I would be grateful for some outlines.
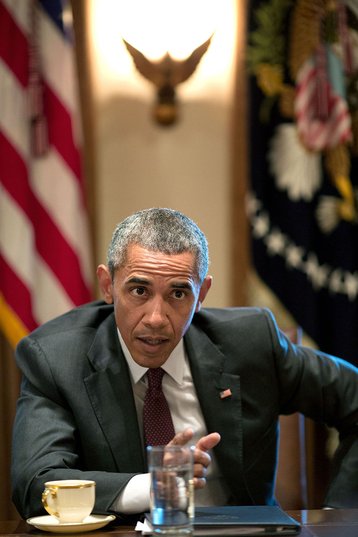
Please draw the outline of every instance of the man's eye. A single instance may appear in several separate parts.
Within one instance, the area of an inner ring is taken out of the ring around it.
[[[177,299],[183,299],[185,296],[185,292],[181,290],[174,290],[173,293],[174,298]]]
[[[131,293],[135,296],[144,296],[146,292],[146,289],[143,287],[137,287],[133,289],[132,289]]]

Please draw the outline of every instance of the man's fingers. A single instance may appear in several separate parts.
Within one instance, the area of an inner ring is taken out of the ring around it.
[[[219,433],[215,432],[207,435],[199,439],[196,445],[196,448],[203,451],[208,451],[214,447],[220,442],[221,438]]]
[[[195,446],[194,457],[194,489],[200,489],[204,487],[206,483],[206,479],[207,469],[211,462],[211,457],[208,452],[220,442],[221,438],[219,433],[215,432],[200,438]],[[191,428],[188,428],[183,431],[176,434],[172,440],[166,445],[171,446],[183,446],[189,442],[193,437],[194,433]]]
[[[201,477],[200,476],[200,468],[206,468],[210,465],[211,461],[211,457],[209,453],[205,451],[200,450],[196,448],[194,454],[194,463],[195,461],[194,470],[194,475]]]
[[[219,443],[221,438],[219,433],[215,432],[200,438],[197,443],[195,447],[199,450],[208,451],[214,447]],[[184,445],[190,441],[193,437],[194,433],[191,428],[188,428],[183,431],[176,434],[172,440],[167,445]]]
[[[168,446],[173,445],[183,446],[192,439],[194,433],[192,429],[188,428],[183,431],[176,434],[172,440],[168,443]]]
[[[200,478],[206,478],[208,470],[208,467],[203,465],[203,464],[196,463],[195,465],[194,463],[194,476]]]
[[[200,478],[194,477],[194,488],[197,489],[203,489],[205,487],[206,483],[206,479],[204,478]]]

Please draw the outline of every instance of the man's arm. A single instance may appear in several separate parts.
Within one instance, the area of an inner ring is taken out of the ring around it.
[[[25,518],[44,513],[41,502],[41,496],[45,481],[59,479],[88,479],[96,481],[96,502],[94,510],[97,514],[110,512],[112,503],[129,480],[136,472],[118,473],[110,448],[94,414],[90,409],[83,380],[75,374],[75,369],[69,371],[67,385],[54,372],[55,367],[48,359],[41,346],[34,340],[26,338],[20,344],[17,350],[17,362],[23,373],[21,392],[18,402],[13,432],[12,459],[12,478],[13,500],[21,516]],[[58,351],[58,370],[66,369],[68,365]],[[66,348],[62,352],[67,353]]]
[[[297,363],[300,373],[296,375],[299,380],[296,384],[296,389],[290,394],[285,395],[283,399],[287,407],[292,407],[290,411],[298,411],[315,420],[337,429],[339,433],[339,444],[332,462],[332,473],[329,480],[329,484],[324,503],[326,507],[349,508],[358,506],[358,370],[355,366],[344,360],[306,347],[292,345],[289,341],[287,345],[283,344],[287,352],[279,355],[283,359],[279,370],[283,371],[281,383],[283,395],[285,392],[285,382],[288,376],[288,370],[285,366],[285,361],[291,365]]]
[[[83,381],[83,370],[79,375],[75,368],[82,362],[79,353],[75,348],[72,356],[66,360],[62,360],[61,353],[56,351],[56,366],[47,345],[42,345],[35,339],[29,337],[22,341],[17,350],[17,361],[23,373],[21,392],[18,403],[13,436],[12,471],[13,500],[19,512],[24,518],[44,513],[41,502],[41,496],[45,481],[59,479],[88,479],[96,481],[96,502],[94,510],[96,513],[117,512],[128,514],[141,511],[140,506],[127,501],[128,495],[125,491],[127,483],[131,484],[143,479],[148,483],[148,476],[142,473],[145,467],[135,467],[133,472],[130,464],[122,462],[130,470],[126,473],[119,473],[105,435],[100,428],[92,408],[89,404]],[[211,460],[208,451],[219,441],[219,435],[214,433],[200,440],[195,451],[195,471],[196,487],[205,486],[205,470]],[[174,442],[180,444],[188,443],[192,439],[193,432],[188,430],[175,436]],[[66,378],[63,371],[67,367],[69,371]],[[113,427],[116,423],[116,413],[113,417]],[[68,350],[62,349],[63,353],[68,356]],[[87,363],[86,357],[83,362]]]

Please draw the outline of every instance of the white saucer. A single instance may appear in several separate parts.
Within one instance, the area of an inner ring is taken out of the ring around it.
[[[49,515],[34,517],[27,519],[27,523],[41,530],[56,533],[76,533],[92,531],[103,527],[115,519],[115,515],[91,515],[85,518],[83,522],[77,523],[60,523],[56,518]]]

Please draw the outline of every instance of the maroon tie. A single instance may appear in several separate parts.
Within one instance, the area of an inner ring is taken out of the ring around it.
[[[174,437],[175,432],[170,412],[167,401],[162,390],[162,379],[165,372],[162,368],[147,369],[148,388],[144,400],[143,415],[144,437],[146,446],[151,445],[166,445]]]

